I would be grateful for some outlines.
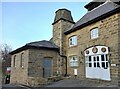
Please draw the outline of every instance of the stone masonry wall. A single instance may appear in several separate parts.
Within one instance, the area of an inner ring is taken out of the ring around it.
[[[52,58],[52,63],[53,61],[52,65],[53,63],[52,68],[52,76],[56,76],[57,75],[58,65],[57,67],[58,56],[57,58],[58,54],[57,52],[53,50],[41,49],[30,49],[29,52],[29,57],[28,66],[29,64],[28,70],[28,74],[29,78],[27,79],[29,80],[28,84],[31,85],[43,84],[47,82],[47,79],[45,78],[43,78],[43,71],[42,60],[44,60],[44,58]]]
[[[118,34],[119,38],[118,36],[119,44],[119,49],[118,47],[119,51],[119,58],[118,65],[119,66],[118,69],[119,67],[118,72],[119,79],[118,77],[119,81],[118,79],[119,86],[120,88],[120,12],[119,14],[118,17],[119,15],[118,26],[119,26],[118,31],[119,33]]]
[[[53,25],[53,42],[60,47],[60,52],[63,56],[64,55],[66,54],[65,49],[65,45],[66,47],[65,43],[66,39],[65,38],[64,32],[70,28],[70,27],[74,24],[63,20],[61,20],[59,21]]]
[[[118,79],[118,64],[119,57],[118,55],[120,52],[118,52],[118,50],[120,46],[118,44],[120,41],[118,41],[118,20],[120,17],[119,18],[118,14],[114,14],[116,15],[113,15],[107,18],[90,25],[78,30],[67,35],[66,37],[67,57],[70,58],[68,57],[72,55],[77,55],[79,60],[79,67],[77,67],[78,71],[78,77],[85,79],[85,60],[83,52],[85,49],[91,46],[98,45],[104,45],[110,48],[110,57],[109,55],[111,63],[112,64],[116,64],[117,66],[110,66],[110,71],[112,84],[113,83],[117,85],[118,84],[118,80],[119,78],[120,79],[119,77]],[[71,35],[77,35],[77,43],[78,41],[77,46],[73,47],[69,47],[68,41],[69,37],[73,36]],[[90,39],[90,30],[94,28],[97,27],[99,28],[99,37],[96,39]],[[68,60],[68,73],[71,75],[73,75],[73,69],[75,68],[70,68],[69,63],[69,59]]]
[[[29,52],[28,50],[25,50],[19,53],[15,53],[17,54],[12,55],[11,68],[11,78],[10,83],[26,84],[24,85],[26,85],[28,81],[27,78],[28,80],[28,74],[27,76],[28,72],[28,66]],[[23,67],[20,66],[21,56],[22,53],[23,55],[23,63],[24,61],[23,66]],[[15,62],[15,66],[14,68],[13,63],[14,57],[16,55]]]
[[[62,55],[66,55],[66,36],[64,35],[64,31],[68,30],[68,29],[74,24],[67,21],[61,20],[59,21],[53,25],[53,41],[56,45],[60,47],[60,54]],[[61,68],[62,72],[63,76],[66,72],[65,68],[66,69],[65,67],[66,63],[65,58],[61,57],[60,59],[62,63],[61,67],[62,69]]]

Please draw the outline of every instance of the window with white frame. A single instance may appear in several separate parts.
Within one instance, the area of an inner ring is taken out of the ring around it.
[[[93,39],[98,38],[99,34],[99,31],[97,27],[91,30],[91,39]]]
[[[77,44],[77,36],[73,36],[69,38],[69,45],[70,47],[78,45]]]
[[[79,66],[78,60],[77,56],[73,55],[75,56],[70,56],[69,59],[69,63],[70,67],[75,67]]]

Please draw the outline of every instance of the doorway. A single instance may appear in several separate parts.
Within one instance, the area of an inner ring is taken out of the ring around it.
[[[43,77],[48,77],[52,76],[52,58],[44,58],[43,63]]]
[[[94,53],[90,52],[91,51],[92,51],[93,47],[86,50],[89,51],[89,52],[89,54],[86,52],[87,54],[86,53],[85,57],[86,69],[85,67],[86,70],[86,78],[91,78],[95,79],[108,80],[108,81],[111,80],[110,77],[110,71],[109,58],[108,51],[107,53],[103,52],[104,53],[100,52],[103,51],[100,49],[104,47],[98,46],[95,48],[97,49],[96,53]],[[106,49],[107,51],[107,48]]]

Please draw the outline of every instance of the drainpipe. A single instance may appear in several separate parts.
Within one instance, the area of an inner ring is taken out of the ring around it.
[[[67,56],[59,54],[61,57],[65,58],[65,61],[66,65],[65,63],[66,67],[66,72],[64,76],[66,77],[67,75]]]

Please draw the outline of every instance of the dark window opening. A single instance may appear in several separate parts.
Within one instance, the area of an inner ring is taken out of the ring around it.
[[[106,67],[108,67],[108,62],[106,62]]]
[[[98,61],[97,63],[97,67],[100,67],[100,65]]]
[[[16,56],[15,54],[13,61],[13,67],[17,67],[16,66],[15,64],[17,63],[15,63],[16,61]]]
[[[99,61],[99,56],[97,56],[97,61]]]
[[[106,54],[106,61],[108,61],[108,58]]]
[[[89,63],[91,60],[91,56],[89,56]]]
[[[104,56],[105,55],[101,55],[101,60],[104,61],[105,61]]]
[[[94,67],[96,67],[96,63],[94,63]]]
[[[92,67],[92,65],[93,64],[89,63],[89,67]]]
[[[96,57],[94,57],[94,61],[96,61]]]
[[[102,67],[105,68],[105,62],[102,62]]]

